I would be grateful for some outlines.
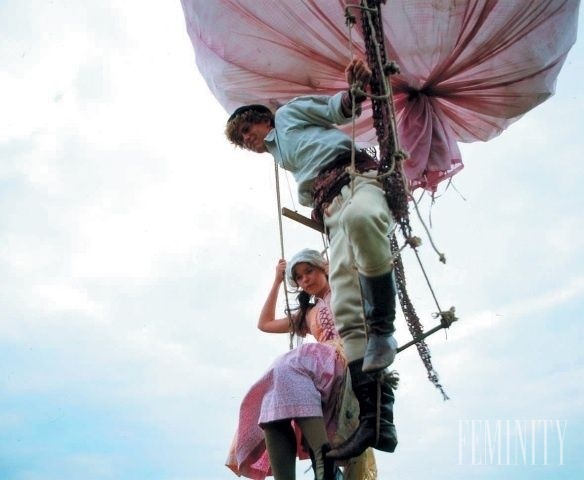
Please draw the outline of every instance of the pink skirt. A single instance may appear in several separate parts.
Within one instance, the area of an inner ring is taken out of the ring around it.
[[[239,423],[229,453],[226,464],[235,474],[256,480],[264,480],[271,472],[261,424],[286,419],[323,416],[330,440],[336,431],[335,411],[345,374],[345,365],[334,346],[320,343],[307,343],[278,357],[264,375],[250,389],[244,398],[240,408]],[[309,457],[300,444],[301,433],[294,424],[298,442],[298,457],[302,459]]]

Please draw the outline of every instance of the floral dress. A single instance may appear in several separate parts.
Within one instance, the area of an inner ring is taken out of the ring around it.
[[[271,473],[268,455],[266,449],[261,425],[279,420],[323,416],[330,441],[334,438],[336,430],[336,407],[344,382],[346,367],[340,346],[340,338],[335,326],[333,317],[326,299],[317,299],[315,320],[307,327],[318,343],[306,343],[278,357],[266,372],[250,389],[243,399],[240,409],[238,428],[232,443],[226,464],[235,474],[257,480],[262,480]],[[300,443],[301,434],[299,428],[295,425],[298,442],[297,456],[301,459],[308,458],[308,454]]]

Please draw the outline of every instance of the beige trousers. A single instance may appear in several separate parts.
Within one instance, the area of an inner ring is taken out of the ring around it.
[[[384,192],[379,182],[375,179],[376,171],[370,171],[367,178],[361,177],[355,178],[352,191],[351,184],[345,186],[324,212],[324,223],[329,232],[330,242],[330,261],[329,272],[332,295],[331,304],[337,327],[342,338],[346,357],[349,362],[363,357],[366,345],[366,335],[358,273],[373,277],[386,273],[391,270],[390,234],[394,226],[394,221],[386,201]]]

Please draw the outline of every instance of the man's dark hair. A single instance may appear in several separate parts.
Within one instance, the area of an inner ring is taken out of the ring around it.
[[[248,122],[254,124],[269,121],[271,126],[274,127],[274,115],[268,107],[258,104],[252,104],[237,108],[231,115],[228,120],[225,130],[225,134],[229,141],[239,147],[243,147],[243,139],[240,134],[239,130],[242,123]]]

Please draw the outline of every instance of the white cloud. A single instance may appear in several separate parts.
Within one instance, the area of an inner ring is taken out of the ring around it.
[[[38,295],[42,301],[41,310],[48,313],[53,312],[78,312],[82,314],[96,316],[99,312],[99,308],[98,304],[89,298],[87,292],[71,285],[63,284],[47,284],[38,286]]]

